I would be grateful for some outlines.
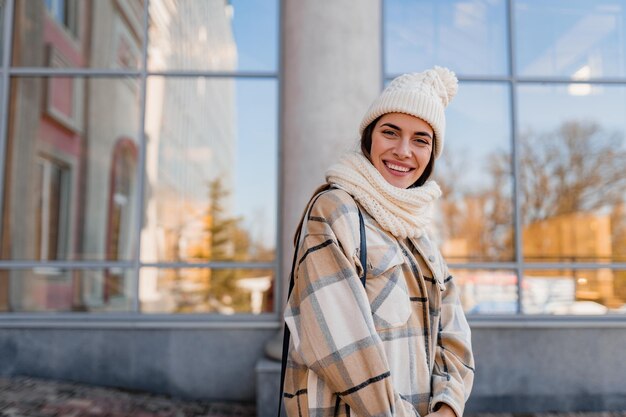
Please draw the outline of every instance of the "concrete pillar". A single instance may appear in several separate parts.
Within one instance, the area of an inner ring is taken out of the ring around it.
[[[343,151],[355,147],[358,139],[358,126],[363,115],[382,88],[381,25],[381,0],[335,0],[331,1],[309,0],[288,1],[283,0],[283,45],[282,126],[283,144],[281,162],[283,186],[282,216],[283,282],[283,302],[286,296],[293,249],[292,241],[294,232],[305,205],[315,188],[324,182],[324,172]]]

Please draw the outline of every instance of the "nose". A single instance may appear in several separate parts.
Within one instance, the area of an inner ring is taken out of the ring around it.
[[[410,141],[404,138],[402,139],[397,141],[395,146],[393,150],[393,154],[400,159],[402,159],[410,157],[411,153],[409,142]]]

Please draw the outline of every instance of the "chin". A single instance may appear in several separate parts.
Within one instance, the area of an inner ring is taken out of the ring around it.
[[[395,187],[405,189],[410,187],[414,182],[414,181],[411,182],[403,181],[394,180],[396,181],[390,181],[388,178],[387,182],[388,182]]]

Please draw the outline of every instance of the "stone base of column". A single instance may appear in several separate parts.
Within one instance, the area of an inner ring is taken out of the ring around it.
[[[256,399],[257,417],[277,417],[281,370],[281,362],[264,358],[258,361],[255,369],[256,373]],[[281,417],[287,417],[283,406]],[[282,333],[281,338],[282,341]]]

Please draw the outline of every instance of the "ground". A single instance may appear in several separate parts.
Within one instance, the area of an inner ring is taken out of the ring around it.
[[[238,403],[218,402],[184,401],[167,397],[110,388],[97,387],[80,384],[21,377],[0,378],[0,417],[120,417],[124,416],[143,417],[254,417],[256,414],[254,405]]]
[[[221,402],[185,401],[164,396],[153,395],[148,393],[92,386],[81,384],[23,377],[0,378],[0,417],[124,417],[128,416],[139,417],[256,417],[256,411],[253,404]],[[574,413],[494,414],[487,413],[468,415],[464,417],[626,417],[626,411],[620,412]]]

